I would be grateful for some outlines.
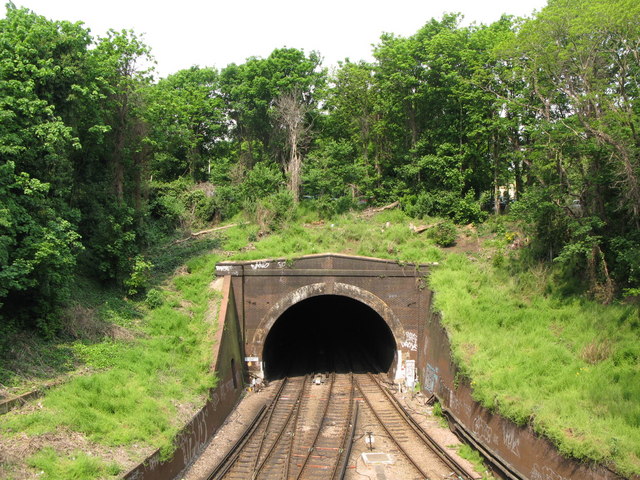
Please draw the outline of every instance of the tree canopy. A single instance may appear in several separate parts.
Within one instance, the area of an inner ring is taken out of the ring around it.
[[[589,290],[604,301],[640,289],[640,157],[638,85],[640,62],[640,6],[632,0],[554,0],[528,20],[505,17],[490,25],[462,26],[458,13],[430,20],[412,36],[382,35],[370,62],[344,60],[331,72],[323,68],[320,53],[280,47],[265,58],[252,57],[220,69],[196,66],[154,81],[150,49],[133,31],[112,32],[95,39],[82,24],[50,20],[9,3],[6,18],[0,21],[0,199],[0,323],[56,330],[56,307],[63,303],[69,278],[77,271],[104,281],[126,286],[139,276],[145,248],[177,229],[204,226],[240,212],[272,210],[275,219],[297,201],[306,201],[325,214],[365,204],[399,201],[412,216],[446,216],[458,223],[480,222],[508,207],[521,222],[531,241],[528,251],[535,258],[560,264],[569,272],[582,272]]]

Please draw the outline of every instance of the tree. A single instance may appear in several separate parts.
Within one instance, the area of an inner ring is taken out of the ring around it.
[[[65,298],[66,287],[81,247],[76,225],[79,212],[70,205],[73,191],[73,164],[70,157],[81,147],[73,127],[66,121],[76,113],[83,79],[84,59],[90,41],[86,31],[78,24],[50,21],[27,10],[8,4],[6,18],[0,21],[0,131],[0,151],[2,158],[0,165],[0,321],[17,322],[25,326],[37,326],[47,334],[55,331],[57,309]]]
[[[306,140],[305,136],[308,132],[308,126],[305,125],[308,106],[303,100],[301,92],[293,90],[278,97],[275,101],[275,116],[281,129],[285,132],[289,154],[288,160],[285,165],[285,169],[288,179],[288,187],[292,194],[295,202],[298,202],[302,180],[302,158],[300,150],[301,144]]]
[[[167,181],[174,180],[187,174],[195,181],[209,180],[214,156],[220,154],[216,147],[224,138],[227,132],[227,120],[223,101],[219,93],[219,74],[215,69],[209,68],[192,67],[169,76],[146,89],[146,99],[145,120],[150,125],[149,142],[153,149],[154,159],[151,173],[159,180]]]
[[[534,18],[524,24],[513,46],[510,61],[518,65],[524,81],[534,94],[528,108],[535,113],[537,121],[530,133],[534,147],[531,156],[531,173],[565,218],[565,222],[557,223],[564,231],[557,233],[555,238],[565,238],[560,251],[555,251],[559,261],[586,269],[593,289],[602,292],[602,298],[610,299],[613,294],[612,272],[621,272],[617,279],[624,284],[632,279],[630,272],[639,266],[629,250],[639,246],[640,216],[640,138],[638,134],[638,51],[640,44],[640,27],[636,21],[640,8],[637,3],[624,0],[608,1],[554,0]],[[540,229],[547,219],[540,215],[536,229]],[[580,208],[571,208],[571,202],[577,202]]]

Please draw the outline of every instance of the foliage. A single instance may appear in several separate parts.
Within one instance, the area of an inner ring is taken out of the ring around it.
[[[202,403],[216,380],[210,369],[210,356],[213,324],[206,318],[213,296],[210,287],[210,272],[218,257],[210,255],[202,256],[197,254],[188,261],[188,274],[175,275],[162,293],[168,299],[136,323],[135,338],[127,342],[108,340],[96,343],[76,342],[72,347],[77,360],[99,372],[70,378],[67,382],[50,392],[41,400],[43,408],[26,415],[10,413],[4,417],[1,429],[3,434],[10,435],[20,432],[35,435],[56,430],[61,426],[83,433],[91,440],[107,445],[149,444],[170,451],[173,437],[180,427],[175,421],[176,413],[175,399],[179,398],[182,406]],[[51,471],[80,468],[81,462],[68,465],[61,458],[58,463],[51,463]],[[49,463],[49,452],[41,456],[36,455],[34,462]],[[104,314],[113,315],[107,306],[103,306]],[[119,311],[115,315],[121,315],[127,312]]]
[[[130,295],[135,295],[140,292],[146,290],[150,282],[150,277],[153,266],[151,262],[145,260],[143,256],[138,255],[133,259],[133,263],[130,276],[124,280],[124,284],[127,289],[127,293]]]
[[[75,267],[75,257],[81,248],[78,235],[69,221],[59,216],[48,199],[50,186],[24,173],[16,174],[14,162],[9,161],[0,166],[0,257],[2,264],[0,275],[0,323],[4,316],[24,326],[39,326],[44,333],[52,334],[58,326],[54,315],[57,309],[66,298],[68,280]]]
[[[460,255],[452,255],[430,275],[430,283],[436,292],[436,307],[445,313],[443,319],[452,339],[454,356],[465,374],[473,380],[474,397],[486,407],[495,410],[521,424],[530,423],[537,432],[553,440],[563,453],[572,457],[613,463],[622,474],[637,473],[638,439],[638,403],[640,371],[635,359],[640,358],[638,347],[638,320],[633,306],[618,305],[605,307],[594,302],[567,296],[558,290],[546,270],[538,268],[525,268],[518,272],[518,265],[507,263],[501,268],[492,268],[485,262],[472,262]],[[606,383],[608,387],[605,395],[600,385]]]
[[[463,197],[453,192],[442,190],[443,191],[426,192],[422,192],[416,196],[412,195],[406,196],[402,206],[408,214],[419,218],[442,216],[451,218],[454,222],[460,224],[479,223],[485,220],[487,216],[485,212],[481,210],[480,202],[474,198],[474,194],[470,193]]]
[[[433,239],[436,244],[442,247],[447,247],[452,246],[456,243],[457,231],[456,226],[449,222],[442,222],[431,228],[428,232],[428,236]]]
[[[252,221],[259,226],[263,232],[270,231],[277,231],[281,229],[292,219],[295,212],[295,204],[293,194],[288,190],[280,190],[280,191],[261,199],[256,200],[255,203],[248,203],[246,210],[247,214]]]

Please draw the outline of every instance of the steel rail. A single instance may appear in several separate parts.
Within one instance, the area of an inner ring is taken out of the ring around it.
[[[308,449],[297,476],[296,475],[296,480],[300,480],[308,462],[311,455],[316,446],[316,444],[325,421],[329,406],[331,402],[336,375],[333,371],[331,377],[331,381],[328,394],[327,399],[324,406],[323,411],[320,422],[317,429],[312,442]],[[285,477],[285,479],[288,479],[288,468]]]
[[[296,409],[290,436],[289,443],[284,464],[285,469],[283,479],[288,480],[291,463],[291,459],[293,451],[294,441],[297,429],[299,419],[299,415],[302,408],[302,399],[306,384],[308,380],[311,376],[305,377],[305,382],[303,385],[303,390],[296,404],[297,408]]]
[[[451,455],[438,444],[415,420],[398,401],[395,397],[388,392],[380,383],[378,379],[373,374],[368,373],[372,381],[377,385],[381,392],[385,395],[396,410],[400,414],[416,433],[443,462],[450,468],[451,468],[458,477],[463,480],[473,480],[473,477],[466,472]]]
[[[355,392],[355,381],[353,372],[350,373],[350,381],[351,387],[350,391],[349,408],[345,424],[343,440],[338,458],[336,462],[331,476],[331,480],[335,480],[337,478],[343,480],[345,475],[354,439],[358,414],[358,407],[359,403],[354,402]],[[342,453],[345,453],[343,465],[339,477],[336,477]],[[349,437],[349,441],[347,444],[347,437]]]
[[[223,477],[235,462],[242,448],[248,441],[253,431],[263,419],[268,407],[263,405],[258,412],[252,421],[242,434],[241,436],[214,469],[207,477],[207,480],[212,480]]]
[[[243,449],[252,436],[265,419],[267,412],[269,412],[269,418],[271,416],[288,380],[285,378],[281,383],[276,393],[270,403],[268,407],[263,406],[249,426],[243,433],[240,438],[229,451],[208,476],[206,480],[216,480],[224,477],[237,461]]]
[[[264,434],[262,443],[254,465],[252,480],[255,480],[262,471],[271,456],[284,432],[289,424],[295,412],[299,411],[301,398],[306,386],[309,376],[305,376],[302,386],[299,391],[298,396],[282,427],[265,455],[264,459],[259,463],[259,457],[262,451],[262,444],[264,444],[268,431],[268,425]]]
[[[358,388],[362,394],[363,399],[368,406],[374,416],[383,429],[387,434],[389,438],[393,441],[402,453],[412,465],[420,474],[424,479],[429,479],[429,475],[422,470],[422,469],[403,447],[400,442],[396,440],[394,435],[387,427],[384,421],[380,417],[374,408],[366,394],[363,388],[357,379],[356,382]]]

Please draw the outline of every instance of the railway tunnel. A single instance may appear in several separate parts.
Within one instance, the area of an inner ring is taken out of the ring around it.
[[[270,380],[291,376],[327,372],[345,373],[386,372],[390,370],[397,348],[392,332],[378,313],[363,303],[348,297],[335,295],[321,295],[306,299],[290,307],[279,317],[270,330],[264,342],[263,356],[265,379]]]
[[[419,389],[428,396],[439,399],[442,410],[453,423],[456,434],[486,455],[494,467],[510,479],[575,478],[594,480],[623,480],[605,466],[596,466],[565,458],[549,440],[537,434],[528,426],[520,426],[479,404],[473,397],[473,385],[459,371],[453,359],[447,330],[442,325],[439,314],[431,311],[432,293],[424,280],[432,266],[428,264],[412,264],[382,259],[327,253],[285,260],[222,261],[215,266],[222,291],[218,328],[214,345],[214,368],[219,379],[206,404],[175,440],[180,453],[167,462],[161,461],[159,450],[123,477],[129,480],[174,478],[194,459],[233,410],[242,394],[243,379],[252,386],[263,379],[275,379],[282,375],[345,369],[380,372],[395,384],[411,389]]]
[[[422,327],[429,316],[431,295],[424,282],[429,265],[401,264],[395,261],[335,254],[320,254],[301,257],[293,261],[271,260],[220,262],[216,267],[216,275],[230,277],[242,340],[246,371],[250,380],[261,379],[273,380],[283,376],[334,371],[366,371],[384,373],[393,381],[413,382],[418,377],[419,347]]]
[[[453,359],[447,330],[442,325],[439,314],[431,311],[432,293],[424,281],[431,265],[327,253],[288,260],[226,261],[216,264],[216,276],[221,280],[222,298],[214,347],[215,369],[219,381],[206,404],[176,439],[181,454],[166,463],[160,460],[160,450],[125,476],[126,480],[156,479],[161,478],[174,479],[198,453],[234,408],[242,393],[243,380],[253,385],[264,379],[276,379],[280,376],[331,371],[379,372],[399,386],[419,390],[440,402],[442,410],[453,423],[457,434],[488,457],[492,465],[510,479],[575,478],[594,480],[623,480],[608,468],[565,458],[549,440],[537,434],[528,426],[520,426],[479,404],[473,397],[473,385],[459,371]]]

